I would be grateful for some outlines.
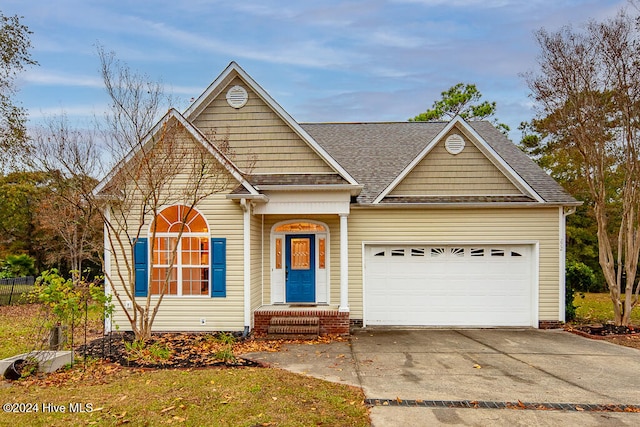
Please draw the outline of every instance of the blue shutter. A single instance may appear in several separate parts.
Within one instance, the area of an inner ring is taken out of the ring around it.
[[[226,238],[212,238],[211,241],[211,282],[211,297],[226,297]]]
[[[134,245],[134,254],[135,276],[135,297],[143,297],[147,296],[148,288],[148,238],[136,238]]]

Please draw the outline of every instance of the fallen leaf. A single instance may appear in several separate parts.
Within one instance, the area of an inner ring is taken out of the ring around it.
[[[481,366],[479,364],[475,364],[473,367],[477,369],[481,369]]]

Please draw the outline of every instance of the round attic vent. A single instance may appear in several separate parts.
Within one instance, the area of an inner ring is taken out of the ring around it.
[[[463,137],[458,134],[452,134],[445,140],[445,147],[448,152],[453,155],[456,155],[463,151],[465,144]]]
[[[247,103],[248,99],[248,94],[246,90],[241,86],[236,85],[230,88],[226,95],[227,103],[232,107],[238,109],[243,107]]]

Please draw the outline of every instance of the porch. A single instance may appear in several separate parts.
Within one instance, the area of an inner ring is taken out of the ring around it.
[[[253,311],[254,323],[253,331],[258,334],[281,335],[285,336],[290,335],[337,335],[344,336],[349,335],[349,312],[341,311],[336,307],[332,307],[328,305],[300,304],[277,304],[263,306]]]

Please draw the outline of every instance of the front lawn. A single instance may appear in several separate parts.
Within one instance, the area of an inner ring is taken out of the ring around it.
[[[0,402],[7,404],[0,415],[0,426],[66,426],[111,425],[152,426],[160,425],[227,426],[304,426],[308,425],[345,426],[370,426],[368,410],[364,403],[364,395],[360,389],[344,385],[336,384],[276,369],[251,367],[239,368],[147,369],[127,368],[90,359],[86,364],[78,363],[72,368],[39,378],[31,377],[13,382],[0,378]],[[0,357],[5,358],[34,349],[34,336],[42,328],[38,305],[0,307]],[[250,341],[237,344],[239,351],[258,351],[266,345]],[[32,410],[28,413],[7,413],[7,409],[21,412]]]
[[[43,381],[24,380],[16,383],[0,385],[0,400],[4,403],[36,404],[39,412],[6,414],[0,415],[0,425],[62,426],[109,425],[154,426],[168,424],[202,426],[305,426],[312,425],[341,426],[369,426],[368,409],[363,405],[364,394],[357,388],[332,383],[275,369],[264,368],[172,370],[135,370],[112,366],[93,365],[83,379],[77,374],[53,374]],[[53,408],[65,408],[65,413],[53,412]],[[69,412],[83,408],[87,413]]]
[[[577,307],[576,312],[576,321],[580,323],[606,323],[613,320],[613,306],[608,293],[575,293],[574,304]],[[635,325],[640,325],[640,307],[636,306],[631,313],[631,323]]]

